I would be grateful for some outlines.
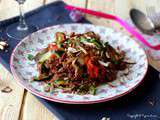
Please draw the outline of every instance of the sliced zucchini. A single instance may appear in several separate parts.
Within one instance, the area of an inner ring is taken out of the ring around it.
[[[36,76],[33,77],[33,81],[40,81],[38,82],[48,80],[54,75],[48,75],[50,76],[45,76],[42,78],[40,78]]]
[[[39,63],[43,63],[45,61],[49,59],[52,54],[51,50],[50,52],[49,50],[48,52],[44,54],[40,57],[38,61]]]

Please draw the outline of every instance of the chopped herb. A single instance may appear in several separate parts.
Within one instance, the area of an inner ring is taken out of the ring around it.
[[[91,86],[89,90],[90,94],[95,95],[96,93],[96,87],[95,86]]]
[[[118,65],[119,63],[120,62],[114,59],[116,58],[112,58],[112,60],[113,64]]]
[[[80,37],[80,42],[82,42],[82,43],[87,41],[88,42],[90,41],[84,37]]]
[[[50,85],[51,87],[51,83],[47,83],[49,87]]]
[[[38,76],[34,76],[33,79],[34,80],[38,80],[40,78]]]
[[[58,50],[56,51],[55,52],[58,57],[61,57],[63,55],[64,51],[60,50]]]
[[[61,48],[62,46],[62,44],[58,43],[57,44],[58,48]]]
[[[58,37],[58,41],[61,41],[61,37],[59,35]]]
[[[44,62],[43,62],[41,66],[41,72],[42,74],[48,72],[50,70],[48,69],[47,69]]]
[[[99,41],[94,38],[93,38],[89,40],[91,41],[90,42],[94,43],[96,46],[100,48],[102,45],[100,42],[101,41]]]
[[[82,77],[84,78],[88,76],[87,75],[86,73],[82,73]]]
[[[59,79],[58,79],[54,81],[55,84],[59,86],[62,85],[64,85],[64,81]]]
[[[67,39],[64,43],[70,44],[71,43],[70,39]]]
[[[105,41],[104,46],[108,46],[109,44],[110,43],[106,42]]]
[[[36,76],[33,77],[34,82],[35,81],[41,81],[48,80],[54,75],[48,75],[50,76],[45,76],[42,78],[40,78]]]
[[[32,61],[34,58],[35,57],[31,54],[30,55],[29,53],[27,58]]]

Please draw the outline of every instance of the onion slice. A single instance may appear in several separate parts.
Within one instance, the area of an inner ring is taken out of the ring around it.
[[[84,47],[78,46],[80,50],[86,54],[87,54],[87,51],[83,48]]]
[[[107,67],[108,67],[110,62],[105,63],[105,62],[99,60],[99,63],[104,66]]]

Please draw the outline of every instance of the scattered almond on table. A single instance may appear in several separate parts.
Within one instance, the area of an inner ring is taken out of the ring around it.
[[[0,50],[5,50],[8,46],[7,42],[5,41],[0,41]]]
[[[110,118],[106,117],[104,117],[100,120],[110,120]]]
[[[1,90],[1,92],[6,93],[8,93],[12,92],[12,89],[8,86],[7,86]]]

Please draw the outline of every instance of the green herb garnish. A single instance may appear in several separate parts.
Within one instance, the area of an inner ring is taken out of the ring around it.
[[[95,86],[91,86],[89,89],[90,94],[95,95],[96,93],[96,87]]]
[[[32,61],[34,58],[35,57],[31,54],[30,55],[29,53],[27,58]]]

